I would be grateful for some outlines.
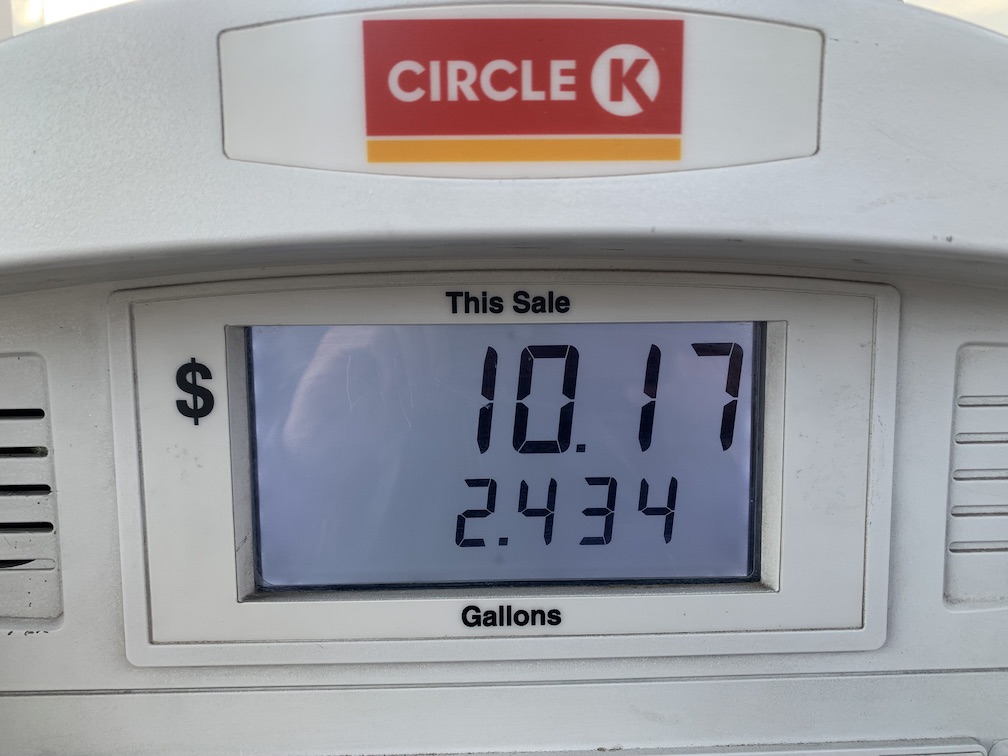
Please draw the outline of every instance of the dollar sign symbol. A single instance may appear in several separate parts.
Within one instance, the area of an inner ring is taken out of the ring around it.
[[[176,384],[184,392],[191,395],[191,404],[186,400],[177,400],[176,405],[180,414],[193,419],[194,425],[198,425],[200,418],[205,417],[211,412],[214,406],[214,398],[212,393],[208,388],[198,385],[198,377],[209,381],[212,377],[211,372],[207,366],[198,362],[193,356],[188,363],[181,364],[176,373]]]

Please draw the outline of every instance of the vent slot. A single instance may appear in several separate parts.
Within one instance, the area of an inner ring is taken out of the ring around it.
[[[52,523],[44,522],[25,522],[21,523],[0,523],[0,534],[17,533],[39,534],[40,533],[52,533],[54,530]]]
[[[11,419],[44,419],[47,413],[41,408],[28,408],[10,409],[0,408],[0,420]]]
[[[49,451],[46,447],[40,446],[27,446],[25,447],[0,447],[0,458],[5,457],[13,458],[32,457],[44,457],[48,456]]]
[[[62,614],[62,600],[54,471],[45,364],[38,355],[0,355],[0,386],[4,387],[0,401],[0,554],[0,624],[4,619],[19,620],[55,619]]]
[[[51,486],[43,484],[30,484],[26,485],[18,484],[6,484],[0,486],[0,496],[35,496],[39,495],[43,496],[51,494]]]
[[[960,349],[957,357],[956,390],[953,418],[946,552],[945,599],[948,604],[987,606],[1008,605],[1008,345],[967,345]]]
[[[32,560],[0,560],[0,570],[51,570],[55,569],[56,564],[54,560],[48,559],[36,559]]]

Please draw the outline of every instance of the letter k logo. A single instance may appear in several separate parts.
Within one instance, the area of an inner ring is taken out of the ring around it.
[[[619,116],[632,116],[641,113],[657,96],[660,86],[660,73],[653,56],[641,47],[629,44],[620,44],[605,50],[594,63],[591,76],[592,92],[599,105],[609,113]]]

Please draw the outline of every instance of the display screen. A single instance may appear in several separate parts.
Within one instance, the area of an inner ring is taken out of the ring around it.
[[[257,582],[259,590],[586,583],[719,582],[757,579],[760,416],[765,324],[749,322],[686,323],[268,326],[246,327]]]

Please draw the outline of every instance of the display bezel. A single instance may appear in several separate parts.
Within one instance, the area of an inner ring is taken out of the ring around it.
[[[630,577],[544,579],[505,579],[336,583],[288,585],[270,585],[262,577],[261,518],[259,507],[258,452],[256,437],[256,404],[254,386],[255,371],[251,324],[227,326],[225,338],[228,354],[228,382],[231,404],[232,448],[243,450],[235,459],[235,483],[241,493],[235,498],[236,522],[251,523],[252,552],[241,559],[238,565],[241,600],[268,598],[287,593],[350,592],[380,594],[387,591],[416,591],[511,588],[558,588],[584,586],[621,586],[625,587],[757,583],[761,580],[760,516],[762,495],[763,427],[767,322],[752,322],[752,342],[746,346],[749,390],[749,456],[747,550],[746,574],[734,576]],[[677,327],[696,325],[718,325],[721,321],[655,323],[643,321],[617,324],[625,326],[638,324]],[[485,323],[457,323],[441,324],[450,328],[497,326],[504,329],[517,324]],[[237,480],[246,470],[248,483]],[[376,327],[375,323],[360,323],[364,327]],[[415,325],[403,323],[381,325],[402,326]],[[247,502],[250,513],[236,511],[245,508]],[[248,460],[247,465],[240,461],[245,454]],[[585,323],[565,323],[574,327]],[[236,540],[245,536],[236,532]]]
[[[125,345],[114,361],[123,542],[139,544],[125,559],[128,655],[138,665],[513,659],[551,659],[872,649],[884,641],[890,466],[899,297],[889,286],[720,274],[515,270],[494,272],[387,273],[206,284],[123,292],[113,298],[112,334]],[[574,314],[537,316],[545,322],[663,320],[767,321],[766,398],[760,582],[726,585],[533,587],[381,592],[380,596],[331,591],[238,600],[243,593],[235,560],[250,546],[234,505],[240,497],[230,466],[248,453],[231,446],[228,396],[218,394],[218,411],[196,428],[176,411],[175,370],[196,353],[222,378],[227,368],[224,326],[253,323],[386,322],[453,322],[444,305],[445,289],[508,287],[564,289],[577,303]],[[544,600],[563,609],[564,623],[559,628],[464,627],[459,614],[468,604]]]

